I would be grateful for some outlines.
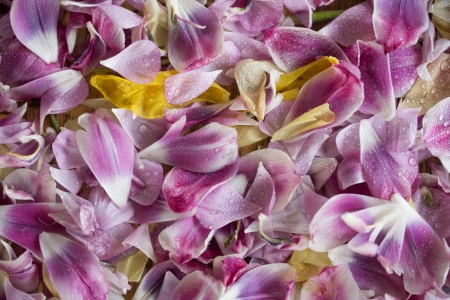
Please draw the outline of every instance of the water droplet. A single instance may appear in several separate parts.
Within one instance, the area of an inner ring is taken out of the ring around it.
[[[450,65],[448,61],[443,61],[440,66],[440,69],[443,71],[448,71],[450,69]]]
[[[444,119],[444,115],[440,115],[439,118],[440,122],[441,121]]]
[[[408,160],[409,165],[414,166],[418,163],[417,162],[416,158],[412,157]]]
[[[177,97],[179,96],[181,91],[180,90],[178,87],[175,91],[174,96]]]
[[[140,133],[144,133],[148,131],[148,129],[146,125],[144,124],[143,124],[139,126],[138,130]]]
[[[220,148],[217,148],[214,150],[217,154],[220,150]]]
[[[438,223],[434,223],[436,224],[434,225],[436,229],[438,229],[442,226],[441,223],[437,222]]]

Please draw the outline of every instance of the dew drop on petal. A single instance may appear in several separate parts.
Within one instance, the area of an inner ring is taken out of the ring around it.
[[[414,166],[417,164],[417,160],[413,157],[410,157],[408,161],[409,165]]]
[[[436,224],[434,225],[436,229],[439,229],[441,227],[441,223],[437,222],[438,223],[434,223]]]
[[[138,130],[140,133],[144,133],[148,131],[148,129],[146,125],[144,124],[143,124],[139,126]]]

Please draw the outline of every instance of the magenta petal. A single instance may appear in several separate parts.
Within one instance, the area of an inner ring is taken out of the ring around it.
[[[395,108],[396,104],[390,76],[389,62],[388,55],[385,54],[382,46],[373,42],[363,43],[365,42],[358,42],[360,57],[359,69],[361,70],[361,80],[364,85],[364,100],[360,108],[360,111],[367,114],[372,114],[389,121],[395,116]]]
[[[86,248],[68,239],[56,234],[42,233],[39,238],[44,258],[51,282],[59,295],[78,295],[84,299],[104,299],[109,289],[109,283],[102,269],[98,258]]]
[[[250,202],[237,193],[237,192],[230,183],[226,183],[218,187],[208,194],[198,206],[196,212],[196,216],[202,225],[204,227],[210,229],[217,229],[237,220],[247,217],[257,212],[261,207]]]
[[[387,52],[417,43],[419,37],[428,27],[429,18],[425,4],[422,0],[414,0],[410,1],[398,0],[382,0],[378,1],[374,1],[373,21],[376,38],[381,41],[387,51]]]
[[[133,179],[130,194],[130,198],[140,204],[148,206],[155,202],[160,194],[163,183],[163,168],[161,164],[146,160],[141,160],[141,166],[134,169],[134,178],[139,180],[140,185],[136,184]]]
[[[420,45],[416,44],[415,45],[403,48],[400,48],[390,52],[389,57],[391,73],[391,77],[394,90],[394,94],[396,98],[404,97],[418,78],[418,74],[416,69],[420,64],[422,60],[422,56],[421,49]]]
[[[186,116],[186,122],[185,126],[190,126],[207,120],[210,123],[214,122],[214,116],[218,114],[227,108],[233,102],[228,102],[223,104],[207,105],[206,106],[202,105],[198,102],[197,102],[192,105],[193,106],[177,109],[164,110],[164,118],[170,123],[174,123],[178,120],[183,116]],[[232,125],[227,123],[221,122],[221,118],[226,118],[226,114],[225,116],[217,116],[217,122],[227,126]],[[230,119],[230,123],[232,122]],[[257,122],[253,120],[255,123]]]
[[[88,131],[77,131],[77,140],[80,152],[91,170],[114,202],[121,208],[126,204],[130,190],[134,159],[134,146],[122,128],[113,114],[103,109],[99,109],[93,114],[86,113],[79,117],[79,124]]]
[[[258,212],[253,213],[253,217],[256,219],[259,212],[269,216],[272,209],[275,203],[275,197],[276,195],[274,182],[270,175],[264,167],[263,163],[259,161],[259,163],[255,179],[248,190],[245,199],[259,207]]]
[[[353,154],[346,156],[343,160],[339,165],[337,171],[337,176],[339,183],[339,187],[342,191],[348,188],[348,187],[365,181],[363,176],[361,164],[359,151]]]
[[[224,293],[223,298],[226,299],[272,299],[280,300],[287,299],[294,283],[295,273],[295,269],[291,266],[287,264],[278,264],[269,264],[256,267],[248,271],[244,274]]]
[[[450,137],[449,139],[450,131],[447,129],[450,124],[450,98],[446,98],[441,101],[431,108],[425,115],[423,119],[423,137],[422,137],[426,144],[429,151],[435,156],[450,156]]]
[[[363,176],[368,185],[371,192],[374,196],[383,199],[389,199],[395,193],[400,193],[404,197],[409,199],[411,194],[411,184],[417,175],[417,159],[413,153],[409,155],[405,153],[396,154],[388,150],[375,132],[373,128],[367,120],[361,120],[360,125],[361,157],[360,155]]]
[[[168,205],[166,201],[162,199],[157,199],[152,205],[148,206],[143,206],[136,203],[132,203],[135,208],[135,213],[130,220],[131,223],[146,224],[155,223],[160,222],[173,221],[189,217],[195,215],[195,209],[183,214],[179,214],[174,212]]]
[[[185,263],[199,256],[205,251],[214,234],[214,230],[204,228],[200,223],[196,217],[190,217],[178,221],[163,230],[160,234],[158,238],[162,248],[170,253],[173,259],[181,264]]]
[[[76,137],[76,133],[70,130],[63,130],[56,138],[52,146],[53,151],[58,165],[62,170],[66,170],[82,166],[86,164],[78,148]]]
[[[133,43],[118,54],[106,60],[101,61],[101,64],[117,72],[130,81],[141,84],[145,84],[152,81],[160,69],[161,60],[160,57],[160,52],[157,46],[151,40],[141,40]]]
[[[57,61],[58,55],[57,25],[59,10],[59,3],[51,0],[31,1],[33,0],[19,0],[12,3],[10,16],[12,27],[17,38],[28,48],[41,58],[48,64]]]
[[[80,190],[82,186],[83,182],[83,178],[81,174],[76,170],[62,170],[54,168],[51,167],[50,170],[51,176],[68,191],[73,194],[77,194]]]
[[[218,186],[229,180],[237,173],[238,167],[238,163],[234,163],[215,172],[207,173],[194,173],[177,168],[173,168],[165,177],[162,190],[169,206],[174,212],[181,213],[188,212],[194,208],[203,200],[205,196]]]
[[[272,211],[275,212],[280,210],[286,206],[291,196],[301,181],[300,176],[297,175],[291,160],[286,154],[281,151],[273,149],[266,149],[252,152],[242,157],[239,161],[239,169],[238,174],[244,174],[249,181],[253,181],[256,177],[260,162],[262,162],[263,166],[271,176],[274,183],[276,196]]]
[[[279,68],[286,72],[289,72],[315,61],[318,56],[333,56],[341,60],[348,61],[347,57],[341,49],[333,40],[314,31],[306,28],[288,27],[276,27],[265,31],[264,40],[274,61]]]
[[[213,172],[233,163],[236,159],[237,155],[237,134],[235,129],[227,127],[218,123],[211,123],[194,132],[182,137],[178,137],[173,133],[167,133],[162,139],[143,150],[139,153],[139,157],[170,165],[181,168],[188,171],[203,173]],[[174,124],[174,127],[179,122],[185,122],[184,116],[183,119]]]
[[[372,41],[375,37],[372,21],[372,12],[365,4],[358,4],[346,10],[339,16],[318,32],[330,38],[343,46],[348,46],[354,44],[359,40],[364,41]]]
[[[40,259],[42,259],[42,255],[38,240],[39,236],[42,232],[50,232],[62,234],[65,234],[64,227],[58,224],[52,219],[48,215],[52,213],[66,211],[63,205],[59,203],[33,203],[31,204],[9,205],[0,207],[1,224],[0,229],[0,233],[3,237],[7,238],[23,247]]]
[[[169,17],[169,33],[168,54],[170,61],[176,70],[180,71],[194,69],[203,66],[210,62],[222,52],[223,42],[223,30],[219,20],[212,12],[195,0],[173,0],[173,5],[170,1],[167,5]]]
[[[138,149],[144,149],[163,137],[166,131],[166,122],[163,118],[149,119],[145,119],[138,116],[133,118],[133,112],[129,110],[125,109],[113,109],[113,113],[115,114],[122,126],[125,131]]]
[[[164,89],[165,97],[168,103],[175,105],[181,105],[197,97],[204,92],[209,88],[216,78],[221,72],[221,70],[209,72],[205,72],[198,70],[189,71],[177,74],[168,78],[164,82]]]
[[[194,271],[184,277],[173,291],[171,297],[167,300],[183,300],[187,299],[206,300],[219,299],[223,293],[225,289],[225,287],[221,281],[210,276],[205,275],[202,271]]]
[[[70,55],[74,49],[76,41],[78,29],[85,27],[86,27],[87,22],[90,21],[90,16],[86,14],[81,13],[71,12],[69,17],[66,28],[66,33],[65,35],[67,43],[68,52]]]
[[[4,179],[3,183],[4,193],[12,199],[15,200],[14,195],[9,193],[16,191],[22,191],[31,196],[33,201],[37,203],[48,202],[55,202],[56,192],[56,184],[50,174],[40,174],[34,171],[26,169],[17,169],[11,173]]]

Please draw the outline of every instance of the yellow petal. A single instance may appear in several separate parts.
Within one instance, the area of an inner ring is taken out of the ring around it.
[[[335,120],[335,116],[334,112],[330,110],[329,103],[325,103],[305,113],[297,118],[274,133],[271,141],[276,141],[288,139],[294,136],[310,130],[322,127],[329,124]]]
[[[450,39],[450,23],[444,20],[433,15],[432,20],[436,28],[443,38],[448,39]]]
[[[450,96],[450,54],[442,53],[438,58],[427,66],[427,68],[431,76],[432,80],[428,82],[418,78],[404,99],[399,105],[398,108],[415,108],[422,107],[420,115],[424,114],[436,104],[440,101]]]
[[[177,108],[182,107],[169,104],[165,98],[164,93],[164,80],[169,77],[178,74],[176,70],[159,72],[153,81],[147,84],[137,84],[117,76],[109,75],[94,75],[89,82],[100,91],[104,97],[111,101],[116,107],[121,108],[129,109],[139,116],[145,118],[156,118],[163,117],[164,108]],[[225,89],[214,83],[211,87],[197,98],[182,105],[184,106],[194,102],[202,101],[206,101],[214,103],[219,103],[228,102],[230,94]]]
[[[283,97],[283,101],[294,100],[297,98],[300,91],[299,89],[293,89],[288,91],[282,92]]]
[[[323,57],[303,67],[297,69],[286,74],[281,75],[276,85],[277,91],[281,92],[288,91],[294,89],[299,89],[310,79],[317,74],[330,67],[334,64],[338,64],[338,60],[333,57]]]
[[[116,270],[124,274],[128,277],[128,282],[139,282],[143,274],[148,258],[146,254],[139,250],[136,254],[130,256],[123,260],[118,263]]]
[[[255,125],[243,125],[241,126],[237,126],[233,127],[237,130],[238,136],[237,140],[238,144],[238,147],[241,148],[261,141],[268,137],[268,136],[259,129],[259,126]]]
[[[288,263],[296,269],[296,273],[295,282],[304,282],[313,276],[319,274],[325,266],[332,266],[332,263],[328,257],[328,254],[325,252],[316,252],[308,248],[301,251],[294,251]]]

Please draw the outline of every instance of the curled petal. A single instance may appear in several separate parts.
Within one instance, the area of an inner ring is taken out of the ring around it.
[[[17,169],[8,175],[3,182],[4,193],[12,199],[15,200],[23,200],[20,198],[16,198],[17,191],[20,191],[30,196],[33,201],[38,203],[43,202],[55,202],[56,190],[56,183],[50,175],[51,174],[40,174],[34,171],[26,169]]]
[[[17,38],[29,49],[41,58],[48,64],[57,61],[58,55],[57,23],[59,12],[59,3],[51,0],[34,1],[28,0],[14,1],[11,7],[11,24]]]
[[[118,54],[106,60],[101,61],[101,64],[117,72],[129,80],[136,83],[143,84],[149,83],[152,81],[159,71],[161,62],[159,49],[152,41],[146,40],[141,40],[133,43]]]
[[[27,167],[33,165],[41,156],[44,150],[45,142],[43,137],[39,135],[32,135],[28,136],[23,136],[18,139],[23,143],[16,147],[11,151],[0,155],[0,168],[13,167]]]
[[[76,170],[62,170],[51,167],[50,168],[50,172],[52,177],[60,184],[71,193],[73,194],[77,194],[80,190],[82,186],[83,182],[83,178],[81,174]]]
[[[293,27],[276,27],[266,31],[264,40],[274,61],[279,68],[286,72],[290,72],[296,69],[304,66],[314,61],[319,56],[333,56],[338,59],[348,61],[347,57],[338,45],[331,39],[309,29]]]
[[[200,300],[215,299],[219,299],[223,293],[225,289],[225,287],[221,281],[210,276],[205,275],[202,271],[195,271],[183,277],[183,278],[173,291],[169,299],[170,300],[196,299]]]
[[[123,207],[127,201],[130,190],[133,167],[134,147],[132,143],[125,132],[116,120],[115,116],[105,110],[98,110],[93,114],[86,113],[79,117],[79,124],[88,131],[77,131],[77,141],[81,154],[93,173],[105,189],[108,194],[119,207]]]

